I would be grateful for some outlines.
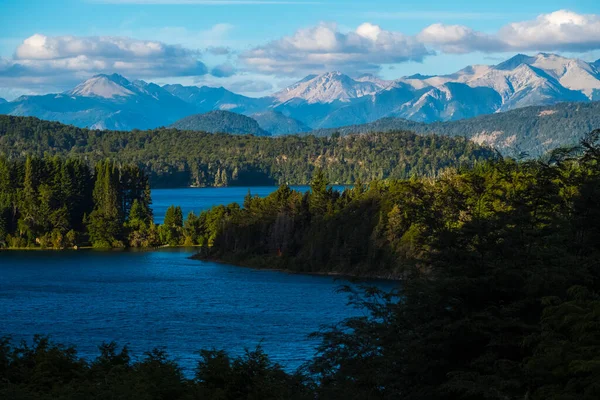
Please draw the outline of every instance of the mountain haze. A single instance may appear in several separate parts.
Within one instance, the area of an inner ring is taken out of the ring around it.
[[[472,65],[448,75],[425,76],[418,74],[393,80],[386,80],[367,74],[354,78],[337,71],[308,76],[296,83],[267,97],[253,98],[234,93],[224,88],[171,85],[162,86],[138,80],[131,81],[117,74],[94,76],[65,93],[36,96],[22,96],[13,101],[0,104],[0,113],[22,116],[32,116],[95,129],[143,129],[169,125],[186,116],[218,110],[254,116],[274,134],[297,133],[312,129],[334,128],[354,124],[363,124],[390,117],[428,123],[442,121],[453,121],[512,110],[528,106],[551,105],[562,102],[587,102],[600,100],[600,60],[592,63],[553,54],[540,53],[534,56],[519,54],[496,65]]]
[[[279,112],[272,110],[256,113],[251,115],[252,118],[257,121],[261,128],[269,132],[274,135],[282,135],[300,133],[308,132],[312,129],[300,121],[286,116]]]

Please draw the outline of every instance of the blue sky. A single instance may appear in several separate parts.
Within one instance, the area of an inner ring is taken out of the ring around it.
[[[335,68],[354,75],[369,72],[389,79],[416,73],[431,74],[451,73],[469,64],[494,64],[519,52],[549,51],[590,60],[600,58],[600,2],[584,0],[565,1],[509,0],[490,2],[459,0],[450,1],[335,0],[257,1],[235,0],[2,0],[0,4],[0,97],[12,98],[22,93],[40,93],[64,90],[80,80],[97,73],[119,72],[130,78],[141,78],[161,83],[205,84],[226,87],[252,95],[261,95],[275,90],[309,73]]]

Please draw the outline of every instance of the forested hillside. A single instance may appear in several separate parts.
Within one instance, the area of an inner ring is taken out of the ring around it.
[[[448,122],[422,123],[399,118],[385,118],[371,123],[337,128],[311,131],[311,135],[326,136],[338,133],[342,135],[372,132],[385,132],[403,130],[419,133],[432,133],[454,137],[465,137],[480,143],[485,143],[497,149],[505,155],[516,156],[524,152],[532,158],[538,157],[558,147],[575,145],[587,133],[600,128],[600,101],[589,103],[562,103],[550,106],[527,107],[505,112]]]
[[[359,317],[318,335],[323,341],[320,352],[308,369],[319,381],[318,398],[353,399],[594,399],[600,395],[600,312],[600,130],[589,136],[579,149],[554,153],[551,162],[506,160],[481,164],[472,169],[448,172],[436,180],[417,179],[360,184],[342,193],[329,189],[323,175],[318,173],[312,183],[312,193],[298,193],[284,186],[265,199],[248,196],[242,209],[232,208],[225,216],[220,206],[199,216],[208,221],[219,215],[211,244],[200,256],[266,268],[283,268],[299,272],[340,273],[403,278],[402,286],[396,293],[386,294],[375,291],[355,294],[369,317]]]
[[[236,113],[225,111],[212,111],[207,113],[188,116],[173,123],[170,127],[181,130],[200,131],[214,133],[218,133],[241,134],[241,135],[250,134],[257,136],[269,136],[272,134],[264,130],[260,127],[257,121],[249,117]]]
[[[29,157],[25,160],[9,161],[0,156],[0,248],[7,247],[17,248],[34,247],[61,249],[74,246],[89,245],[96,247],[112,247],[141,246],[138,236],[152,226],[151,200],[148,179],[137,166],[119,165],[109,160],[98,162],[93,171],[83,160],[54,157],[42,158]],[[160,244],[158,239],[153,242],[146,242],[144,246]]]
[[[9,158],[22,158],[25,154],[42,155],[62,155],[86,160],[91,163],[107,158],[123,163],[138,165],[146,171],[153,187],[168,186],[213,186],[269,184],[307,184],[316,169],[322,168],[331,183],[351,184],[358,180],[367,181],[390,178],[404,178],[412,176],[436,176],[443,168],[472,165],[477,161],[496,157],[492,150],[461,138],[452,138],[429,135],[418,135],[408,132],[396,132],[340,137],[289,136],[274,138],[161,129],[145,131],[96,131],[25,117],[0,116],[0,153]]]
[[[317,173],[312,182],[312,193],[297,193],[286,186],[264,199],[248,196],[242,209],[238,205],[220,206],[189,219],[194,223],[183,225],[175,207],[171,209],[173,239],[185,237],[203,245],[202,256],[273,268],[283,267],[301,272],[335,272],[403,277],[401,286],[387,294],[374,289],[347,292],[363,314],[322,330],[313,336],[321,340],[316,356],[295,373],[286,372],[259,349],[234,359],[221,350],[199,351],[196,375],[188,378],[164,350],[152,350],[139,359],[114,343],[100,345],[96,360],[80,360],[75,349],[58,346],[38,336],[31,345],[0,339],[0,398],[70,399],[140,398],[153,399],[313,399],[501,400],[596,399],[600,396],[600,201],[600,131],[594,132],[576,149],[554,153],[549,162],[502,160],[480,164],[471,169],[447,172],[437,179],[416,179],[359,184],[341,193],[329,189],[323,173]]]

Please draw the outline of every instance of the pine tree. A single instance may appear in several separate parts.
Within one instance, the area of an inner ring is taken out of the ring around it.
[[[327,212],[331,193],[328,189],[328,182],[323,171],[321,169],[317,169],[314,175],[310,185],[311,190],[310,199],[310,204],[311,212],[317,215],[322,215]]]

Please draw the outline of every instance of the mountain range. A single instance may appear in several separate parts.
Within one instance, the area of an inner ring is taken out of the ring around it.
[[[73,89],[62,93],[36,96],[22,96],[10,102],[0,103],[0,113],[21,116],[32,116],[95,129],[145,129],[170,125],[183,118],[216,110],[233,112],[253,117],[264,131],[277,135],[368,123],[384,118],[399,118],[419,122],[453,121],[535,105],[550,105],[562,102],[587,102],[600,100],[600,60],[592,63],[551,54],[542,53],[532,56],[519,54],[497,65],[472,65],[450,75],[424,76],[419,74],[392,80],[384,80],[368,74],[353,78],[340,72],[330,72],[319,75],[310,75],[298,82],[268,97],[253,98],[234,93],[223,88],[171,85],[159,85],[138,80],[131,81],[119,75],[98,75],[83,82]]]

